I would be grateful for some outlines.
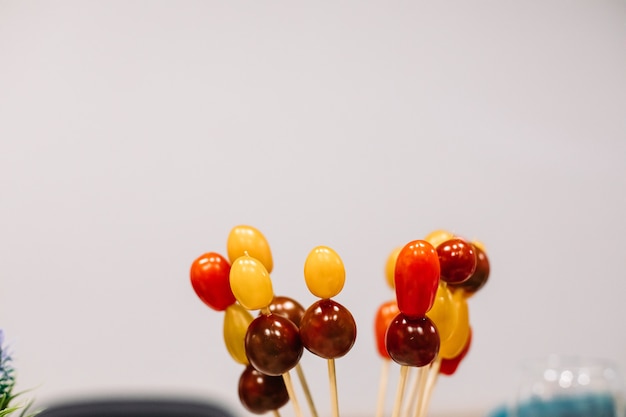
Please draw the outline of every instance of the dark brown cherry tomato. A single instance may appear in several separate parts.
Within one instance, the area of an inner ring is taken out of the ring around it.
[[[284,317],[292,321],[295,325],[299,327],[301,320],[304,315],[305,311],[304,307],[295,300],[289,297],[283,296],[274,296],[274,297],[269,307],[270,312],[277,315]]]
[[[341,357],[348,353],[354,344],[356,339],[356,323],[351,313],[345,307],[331,299],[321,299],[310,306],[306,311],[300,325],[300,333],[303,344],[309,351],[325,359],[333,359]]]
[[[437,252],[441,269],[441,279],[450,284],[457,284],[468,280],[475,270],[477,262],[476,253],[473,245],[461,238],[456,237],[440,244],[437,248]]]
[[[477,263],[474,273],[465,281],[461,283],[451,283],[450,285],[453,289],[460,288],[469,294],[473,294],[482,288],[488,280],[490,272],[490,266],[488,258],[485,252],[477,245],[473,245],[476,253]]]
[[[433,306],[439,282],[440,271],[439,260],[435,248],[425,240],[417,240],[409,243],[403,247],[397,257],[394,277],[396,296],[399,309],[403,314],[409,317],[422,317]]]
[[[238,392],[241,403],[247,410],[255,414],[264,414],[270,411],[277,410],[286,404],[289,399],[288,393],[282,376],[271,376],[263,374],[249,365],[240,376],[238,387]]]
[[[298,328],[293,322],[286,318],[273,314],[257,316],[249,326],[245,338],[245,347],[246,355],[251,365],[259,371],[267,375],[276,376],[282,375],[297,365],[303,353],[303,347]]]
[[[410,318],[400,312],[390,324],[386,337],[386,345],[388,353],[394,362],[404,366],[422,367],[431,363],[438,354],[440,343],[439,335],[434,324],[428,317]]]
[[[229,279],[230,268],[230,264],[224,257],[217,253],[211,252],[204,254],[196,259],[191,265],[190,274],[191,283],[194,290],[198,297],[208,306],[217,311],[223,311],[235,302],[235,298],[231,290]]]
[[[472,337],[471,326],[468,339],[465,346],[459,355],[453,358],[447,359],[442,357],[439,373],[450,376],[454,374],[462,360],[464,359],[470,349]]]
[[[385,359],[390,359],[389,353],[387,352],[386,345],[386,333],[390,323],[396,317],[399,312],[396,300],[391,300],[381,304],[376,313],[374,326],[376,345],[379,355]]]

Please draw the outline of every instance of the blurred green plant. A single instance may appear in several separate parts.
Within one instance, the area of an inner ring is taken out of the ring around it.
[[[15,370],[13,366],[13,361],[10,353],[5,343],[3,330],[0,328],[0,417],[16,415],[23,417],[29,417],[34,416],[38,413],[29,411],[34,401],[30,400],[22,404],[16,404],[16,399],[25,393],[23,392],[14,393],[15,381]]]

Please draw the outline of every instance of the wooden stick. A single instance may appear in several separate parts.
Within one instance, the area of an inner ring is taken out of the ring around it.
[[[306,399],[310,409],[313,417],[319,417],[313,401],[310,390],[302,369],[302,368],[299,362],[296,366],[296,371],[300,381]]]
[[[414,411],[414,417],[420,417],[421,415],[424,402],[425,398],[426,388],[429,372],[430,365],[426,365],[419,368],[417,398],[417,406]]]
[[[399,417],[402,406],[404,391],[406,383],[408,371],[409,367],[403,365],[400,369],[400,377],[396,393],[392,415],[392,417]]]
[[[339,411],[337,389],[336,378],[335,363],[334,359],[328,359],[328,367],[330,387],[331,405],[333,414],[333,417],[339,417]]]
[[[289,372],[285,372],[287,373],[282,374],[288,394],[289,398],[292,403],[297,417],[303,417],[302,412],[297,400]]]
[[[377,405],[377,409],[375,417],[383,417],[386,394],[386,390],[388,383],[388,378],[391,359],[383,359],[382,364],[380,376]]]
[[[408,404],[404,408],[403,417],[408,417],[413,415],[412,411],[415,409],[417,401],[419,397],[419,378],[420,374],[419,372],[415,374],[415,377],[413,377],[413,372],[414,367],[410,367],[407,381],[412,380],[411,384],[407,391],[409,398]]]
[[[426,416],[431,397],[438,378],[442,359],[441,357],[437,356],[433,362],[429,367],[428,377],[425,390],[424,397],[419,414],[419,417],[424,417]]]
[[[280,417],[280,413],[279,413],[278,409],[274,409],[276,410],[272,410],[272,414],[273,412],[274,417]]]

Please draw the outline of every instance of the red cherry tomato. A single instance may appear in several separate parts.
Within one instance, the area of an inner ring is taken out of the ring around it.
[[[386,333],[389,326],[399,312],[396,300],[391,300],[383,303],[379,308],[376,313],[374,326],[377,350],[381,357],[387,359],[391,359],[386,347]]]
[[[282,376],[272,376],[266,375],[258,371],[251,366],[247,366],[243,373],[240,376],[238,388],[239,397],[243,406],[249,411],[255,414],[264,414],[271,411],[276,411],[287,403],[289,399],[288,393]]]
[[[395,283],[396,297],[399,309],[404,315],[411,318],[422,317],[433,305],[439,282],[440,272],[439,260],[436,249],[429,243],[423,240],[415,240],[404,246],[398,255],[395,270]]]
[[[453,283],[449,285],[454,289],[459,288],[463,290],[468,297],[474,294],[484,286],[488,280],[490,272],[490,267],[489,260],[486,253],[479,245],[473,244],[476,254],[477,264],[474,273],[464,282],[456,284]]]
[[[298,328],[305,313],[304,307],[294,299],[286,296],[274,296],[274,297],[271,303],[268,307],[271,313],[290,319]],[[264,314],[260,312],[259,314]]]
[[[473,245],[461,238],[456,237],[440,244],[436,249],[439,258],[441,273],[441,279],[450,284],[456,284],[461,283],[469,279],[475,271],[477,263],[476,253]]]
[[[387,350],[393,361],[401,365],[406,366],[421,367],[429,364],[434,360],[438,353],[440,345],[440,340],[438,332],[433,322],[426,316],[415,318],[407,318],[403,313],[399,313],[390,324],[389,328],[386,335],[386,342]]]
[[[471,326],[468,339],[465,346],[458,356],[448,359],[442,357],[439,373],[450,376],[455,373],[460,363],[465,357],[470,349],[472,338]]]
[[[262,314],[254,319],[248,328],[245,338],[245,351],[250,364],[256,369],[266,375],[279,376],[287,372],[297,365],[303,353],[303,346],[298,327],[290,319],[274,314],[266,315]]]
[[[217,253],[211,252],[204,254],[196,259],[192,264],[190,272],[190,277],[192,286],[198,297],[207,305],[211,308],[217,311],[223,311],[235,302],[235,298],[231,290],[229,280],[230,264],[224,257]]]
[[[325,359],[335,359],[346,355],[351,349],[355,343],[357,328],[354,318],[347,308],[331,299],[321,299],[311,305],[306,311],[300,323],[300,335],[304,346],[311,352]]]

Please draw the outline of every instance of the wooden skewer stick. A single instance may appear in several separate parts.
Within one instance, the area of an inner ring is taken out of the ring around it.
[[[302,368],[299,362],[296,366],[296,371],[300,381],[306,399],[310,409],[313,417],[318,417],[318,414],[312,398],[310,390],[302,369]]]
[[[388,378],[391,359],[383,359],[382,364],[380,376],[378,395],[377,405],[377,409],[375,417],[383,417],[386,394],[386,390],[388,383]]]
[[[417,406],[414,412],[414,417],[420,417],[421,415],[426,393],[426,387],[429,374],[430,365],[426,365],[419,368],[418,382],[417,399]]]
[[[408,372],[409,367],[404,365],[400,369],[400,377],[396,393],[392,415],[392,417],[399,417],[402,406],[404,391],[406,383]]]
[[[431,397],[438,378],[442,359],[440,356],[437,356],[433,362],[429,367],[428,377],[425,390],[424,397],[418,417],[425,417],[426,415]]]
[[[289,372],[284,372],[286,373],[282,374],[288,394],[289,398],[293,405],[295,413],[297,417],[304,417],[296,397],[291,378]]]
[[[334,359],[328,359],[328,368],[330,387],[331,402],[332,412],[333,417],[339,417],[339,411],[337,389],[336,376],[335,363]]]
[[[411,384],[407,391],[409,396],[408,403],[404,408],[403,417],[412,417],[413,415],[412,411],[415,409],[417,401],[419,397],[419,379],[420,373],[418,372],[413,378],[413,367],[410,367],[407,381],[412,380]]]
[[[280,413],[279,413],[278,409],[274,409],[276,410],[272,410],[272,414],[273,412],[274,417],[280,417]]]

